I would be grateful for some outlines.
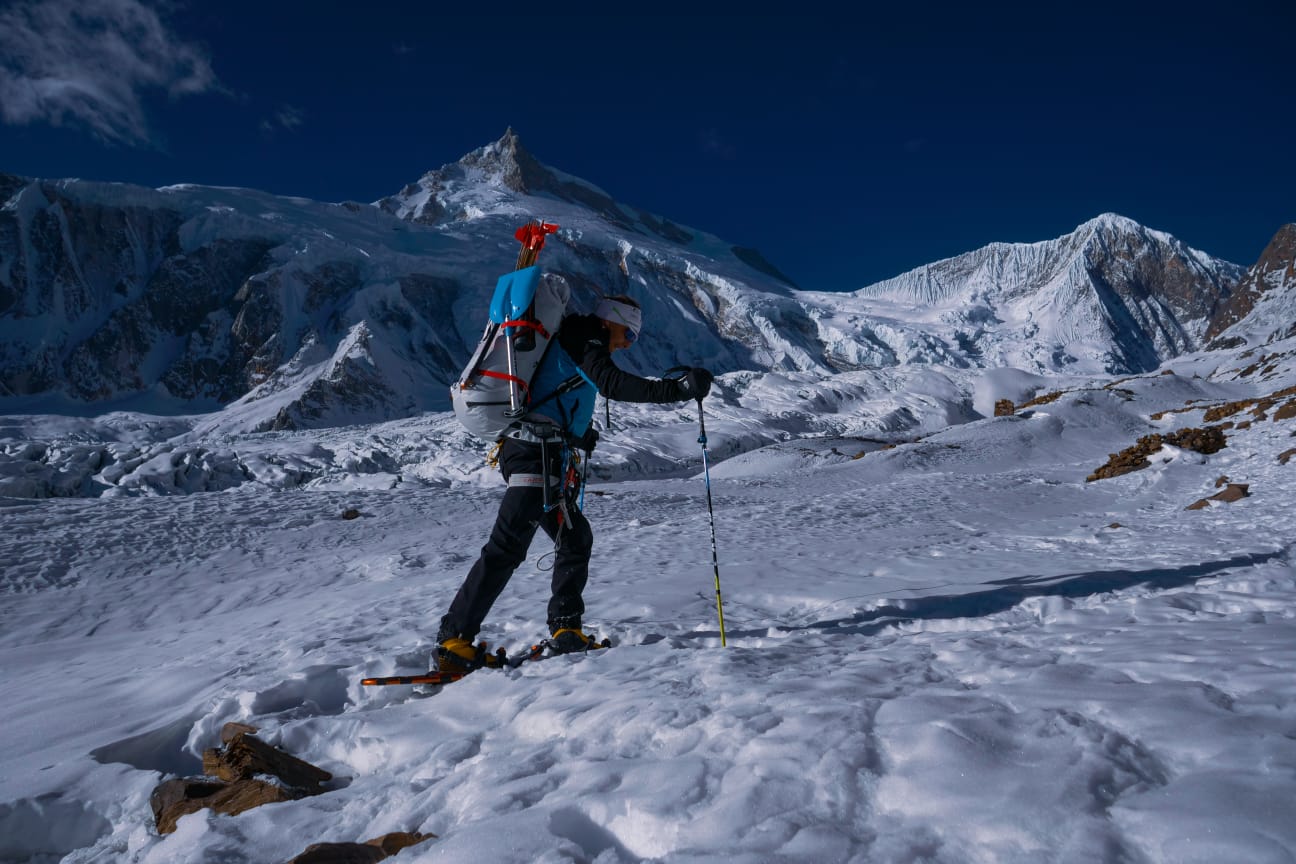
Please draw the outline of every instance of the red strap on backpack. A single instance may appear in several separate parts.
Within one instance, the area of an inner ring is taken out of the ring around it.
[[[500,326],[505,328],[512,327],[521,327],[534,330],[547,339],[551,336],[540,322],[521,319],[516,320],[511,320],[503,322]]]
[[[524,391],[529,391],[529,387],[527,382],[520,378],[491,370],[482,369],[478,372],[482,377],[486,377],[498,379],[516,383]]]

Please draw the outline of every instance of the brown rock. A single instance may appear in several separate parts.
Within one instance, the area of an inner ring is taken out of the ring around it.
[[[1087,482],[1115,477],[1149,467],[1148,456],[1158,451],[1165,444],[1206,454],[1214,453],[1226,446],[1226,437],[1220,425],[1201,428],[1187,428],[1163,435],[1159,434],[1144,436],[1133,446],[1110,456],[1108,462],[1086,478]]]
[[[1007,399],[996,400],[994,407],[994,417],[1011,416],[1014,414],[1014,404],[1013,400]]]
[[[183,778],[167,780],[155,787],[150,797],[150,804],[156,825],[162,826],[163,814],[185,800],[195,800],[207,798],[224,788],[224,784],[204,778]],[[174,822],[172,819],[171,826],[167,831],[174,830]]]
[[[311,845],[302,853],[292,859],[288,864],[374,864],[390,856],[382,850],[372,845],[356,843],[320,843]]]
[[[354,508],[348,508],[341,513],[341,518],[345,520],[353,520],[359,518],[361,514],[360,511]]]
[[[1296,447],[1283,452],[1283,453],[1278,456],[1278,461],[1282,464],[1286,465],[1293,456],[1296,456]]]
[[[1228,327],[1245,317],[1254,307],[1256,303],[1268,290],[1272,290],[1269,279],[1272,274],[1291,271],[1296,254],[1296,224],[1287,224],[1278,230],[1257,261],[1231,289],[1228,296],[1212,311],[1204,340],[1210,344]]]
[[[1063,391],[1055,391],[1036,396],[1030,400],[1024,403],[1021,407],[1023,408],[1052,403],[1058,399],[1063,395]]]
[[[173,802],[154,811],[157,829],[160,834],[170,833],[176,829],[179,818],[206,808],[227,815],[235,815],[264,804],[295,800],[304,797],[304,793],[273,783],[256,779],[247,779],[228,784],[214,784],[207,781],[193,779],[167,782],[186,784],[182,797],[176,799],[174,790],[163,792],[161,796]],[[160,790],[168,784],[164,783],[153,794],[157,797]],[[198,797],[188,797],[192,792]]]
[[[1296,418],[1296,400],[1291,400],[1280,407],[1275,413],[1273,417],[1274,421],[1281,421]]]
[[[374,864],[396,854],[403,849],[433,838],[437,835],[405,832],[396,832],[372,839],[364,843],[327,843],[313,844],[287,864]]]
[[[424,834],[417,832],[394,832],[366,841],[368,845],[376,846],[389,855],[394,855],[403,849],[436,838],[435,834]]]
[[[254,734],[259,730],[258,728],[247,724],[236,722],[228,722],[222,728],[220,735],[221,740],[223,744],[228,744],[236,737],[240,734]]]
[[[1215,488],[1220,488],[1224,486],[1229,482],[1229,478],[1225,475],[1221,475],[1215,482]]]
[[[1230,503],[1237,501],[1249,496],[1249,484],[1243,484],[1229,483],[1223,491],[1211,497],[1212,499]]]
[[[319,785],[333,778],[330,773],[273,747],[245,732],[239,732],[223,748],[206,750],[203,755],[203,769],[206,774],[231,782],[252,777],[259,774],[268,774],[278,778],[286,784],[313,794],[320,793]]]
[[[1234,502],[1249,496],[1249,485],[1230,483],[1222,491],[1206,499],[1201,499],[1186,507],[1187,510],[1200,510],[1208,508],[1211,500],[1229,503]]]
[[[1210,423],[1216,422],[1246,409],[1252,407],[1256,404],[1255,400],[1241,400],[1212,407],[1205,412],[1203,416],[1203,422]]]
[[[1215,426],[1211,427],[1182,429],[1164,436],[1164,442],[1179,448],[1192,450],[1207,455],[1217,452],[1225,447],[1227,440],[1222,428]]]

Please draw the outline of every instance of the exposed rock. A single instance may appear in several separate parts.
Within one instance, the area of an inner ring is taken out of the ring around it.
[[[1019,407],[1025,408],[1052,403],[1058,399],[1063,395],[1064,391],[1053,391],[1036,396],[1024,403]]]
[[[216,783],[198,778],[166,781],[155,789],[150,799],[158,832],[162,834],[173,832],[180,817],[208,808],[224,815],[235,815],[265,804],[296,800],[305,797],[309,793],[264,780],[251,778],[229,783]]]
[[[429,839],[434,839],[437,835],[429,833],[425,834],[417,832],[396,832],[366,841],[367,844],[377,846],[389,855],[394,855],[403,849],[423,842]]]
[[[375,846],[357,843],[318,843],[310,846],[303,852],[292,859],[288,864],[374,864],[390,856]]]
[[[1206,410],[1203,416],[1203,421],[1209,423],[1218,421],[1249,409],[1256,421],[1267,419],[1267,413],[1282,400],[1296,395],[1296,387],[1289,387],[1266,396],[1229,402],[1214,406]],[[1290,405],[1296,403],[1295,399],[1280,408],[1280,412],[1286,411]],[[1276,419],[1285,419],[1296,414],[1289,414],[1285,417]]]
[[[359,510],[354,508],[348,508],[341,513],[341,518],[345,520],[353,520],[359,518],[361,514]]]
[[[1210,423],[1214,423],[1254,406],[1256,400],[1240,400],[1213,407],[1207,410],[1203,416],[1203,422]]]
[[[1229,483],[1224,490],[1217,494],[1197,501],[1184,509],[1191,510],[1199,510],[1208,508],[1211,500],[1230,503],[1249,497],[1249,485]]]
[[[299,855],[291,860],[288,864],[371,864],[395,855],[403,849],[436,838],[434,834],[398,832],[372,839],[363,843],[322,843],[312,845]]]
[[[1187,428],[1163,435],[1155,434],[1142,437],[1134,446],[1110,455],[1109,461],[1086,478],[1087,482],[1111,478],[1149,467],[1147,457],[1161,450],[1163,446],[1168,445],[1207,454],[1215,453],[1226,446],[1226,437],[1222,428],[1218,426],[1201,428]]]
[[[331,774],[252,737],[253,726],[230,723],[223,728],[221,735],[225,747],[208,749],[203,756],[203,769],[207,776],[167,780],[156,787],[149,799],[158,833],[171,833],[182,816],[208,808],[223,814],[234,815],[264,804],[295,800],[322,793],[321,784],[332,778]]]
[[[1292,448],[1285,451],[1278,456],[1278,461],[1282,464],[1286,465],[1294,455],[1296,457],[1296,448]]]
[[[1212,500],[1217,500],[1229,503],[1237,501],[1249,496],[1249,484],[1228,483],[1223,491],[1212,497]]]
[[[254,735],[258,730],[258,728],[247,724],[235,722],[228,722],[222,728],[220,735],[223,744],[228,744],[241,734]]]
[[[1015,413],[1014,401],[1010,399],[1000,399],[995,402],[994,407],[994,417],[1011,416]]]
[[[1283,226],[1270,241],[1258,260],[1243,276],[1212,312],[1204,337],[1212,350],[1238,346],[1246,341],[1239,336],[1225,341],[1217,338],[1227,329],[1249,315],[1264,295],[1296,281],[1296,223]]]
[[[257,775],[273,775],[289,786],[314,794],[321,792],[320,785],[333,778],[330,773],[261,741],[247,732],[236,732],[224,747],[205,750],[203,757],[203,769],[206,774],[230,782],[251,778]]]
[[[1296,418],[1296,398],[1282,405],[1274,414],[1273,419],[1276,421],[1281,421]]]
[[[174,829],[176,819],[185,814],[201,808],[201,804],[179,813],[173,813],[174,808],[188,801],[196,801],[208,798],[225,788],[226,784],[205,778],[182,778],[167,780],[155,787],[150,796],[150,805],[160,833],[168,833]],[[164,830],[164,815],[166,827]]]

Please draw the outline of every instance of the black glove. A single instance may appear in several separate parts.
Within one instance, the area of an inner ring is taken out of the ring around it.
[[[576,445],[578,449],[587,453],[592,452],[595,447],[600,436],[598,431],[591,425],[583,435],[577,440]]]
[[[714,377],[710,371],[700,367],[694,367],[678,380],[681,399],[695,399],[700,401],[708,395]]]

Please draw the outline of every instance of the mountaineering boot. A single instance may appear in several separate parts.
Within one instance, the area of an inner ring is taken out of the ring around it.
[[[594,638],[585,634],[578,629],[568,628],[555,630],[548,644],[553,653],[560,654],[588,651],[601,646],[597,643]]]
[[[481,665],[477,659],[477,647],[467,640],[459,637],[451,637],[441,641],[438,645],[435,653],[437,670],[456,672],[469,672]]]
[[[502,650],[493,654],[487,652],[487,646],[485,642],[474,644],[458,636],[446,638],[439,642],[436,650],[437,670],[467,673],[482,667],[500,667],[504,665]]]

